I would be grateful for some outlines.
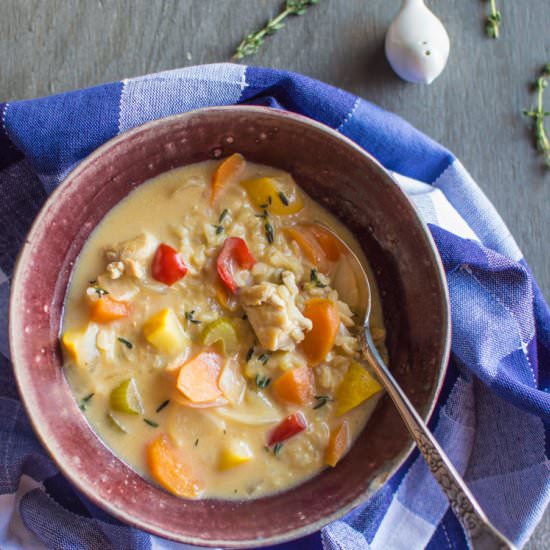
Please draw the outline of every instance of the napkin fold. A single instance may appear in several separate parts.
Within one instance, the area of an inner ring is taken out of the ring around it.
[[[429,426],[495,525],[519,546],[526,542],[550,500],[550,311],[520,251],[500,216],[458,160],[447,150],[393,114],[351,94],[303,76],[283,71],[218,63],[160,73],[34,100],[0,103],[0,547],[5,550],[22,548],[109,549],[184,548],[120,523],[96,507],[66,481],[35,438],[15,389],[7,342],[8,292],[16,255],[34,218],[47,196],[79,162],[108,139],[147,121],[207,106],[253,103],[294,111],[323,122],[355,141],[391,170],[430,227],[446,270],[450,295],[453,331],[451,356],[446,381]],[[364,505],[314,535],[281,547],[330,550],[381,549],[467,549],[464,533],[418,452],[414,451],[397,473]]]

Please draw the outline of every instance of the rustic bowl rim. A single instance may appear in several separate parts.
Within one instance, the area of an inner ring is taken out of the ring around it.
[[[34,233],[38,232],[49,208],[63,192],[66,185],[112,147],[141,132],[212,112],[224,112],[235,111],[252,115],[266,112],[277,118],[282,117],[310,127],[315,131],[326,134],[342,142],[356,154],[366,158],[377,172],[377,176],[390,182],[407,201],[425,237],[431,253],[439,288],[442,308],[441,312],[445,325],[442,337],[443,349],[437,370],[437,380],[428,401],[429,405],[421,416],[427,422],[434,410],[443,385],[450,354],[451,334],[450,301],[445,273],[439,253],[429,229],[412,202],[390,172],[374,157],[349,138],[329,126],[303,115],[270,107],[249,105],[226,105],[200,108],[150,121],[114,136],[92,152],[67,174],[47,199],[41,208],[30,228],[16,260],[11,281],[8,324],[9,349],[17,386],[25,410],[36,436],[62,474],[81,492],[95,504],[120,521],[154,535],[182,543],[204,546],[221,546],[229,548],[254,548],[289,542],[314,533],[345,515],[368,500],[372,494],[370,487],[353,501],[344,505],[321,519],[287,532],[273,535],[259,540],[251,538],[237,541],[221,539],[213,540],[184,535],[166,531],[110,505],[108,501],[96,496],[93,489],[72,472],[53,451],[42,433],[40,411],[35,411],[27,401],[18,373],[19,354],[13,329],[15,322],[15,309],[11,306],[24,289],[19,287],[20,272],[24,269]],[[413,440],[403,449],[385,477],[386,481],[402,466],[416,446]],[[103,443],[112,454],[116,456],[107,445]]]

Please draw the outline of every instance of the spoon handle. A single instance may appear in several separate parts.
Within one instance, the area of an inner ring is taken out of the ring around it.
[[[491,524],[475,498],[449,459],[386,366],[377,351],[368,328],[363,331],[362,346],[363,352],[392,400],[436,480],[448,499],[452,510],[470,538],[473,550],[511,550],[515,549],[514,545]]]

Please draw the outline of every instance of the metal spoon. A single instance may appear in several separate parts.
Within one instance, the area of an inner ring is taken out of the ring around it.
[[[346,243],[327,226],[323,224],[348,252],[353,268],[364,296],[366,296],[361,343],[362,351],[386,391],[391,398],[433,475],[448,499],[454,513],[471,539],[472,547],[476,550],[515,549],[514,545],[492,525],[464,481],[454,467],[452,463],[390,372],[377,350],[370,331],[369,321],[371,313],[371,293],[370,284],[366,272],[358,258]]]

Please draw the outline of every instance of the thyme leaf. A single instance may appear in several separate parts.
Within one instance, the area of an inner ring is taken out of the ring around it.
[[[268,221],[264,226],[265,231],[267,240],[270,245],[273,244],[274,240],[274,230],[272,226]]]
[[[93,286],[93,289],[99,298],[101,298],[104,296],[109,294],[109,292],[103,288],[96,284],[96,285]]]
[[[226,207],[221,213],[218,219],[218,223],[216,224],[211,224],[215,229],[215,235],[219,235],[224,232],[225,229],[222,223],[225,218],[229,212],[229,211]]]
[[[118,337],[117,340],[123,344],[129,349],[133,349],[134,346],[133,345],[130,341],[122,337]]]
[[[160,425],[158,423],[152,420],[145,418],[143,418],[143,421],[150,426],[154,428],[156,428]]]
[[[255,380],[256,384],[260,389],[264,389],[270,384],[271,380],[269,377],[264,377],[259,374],[257,374]]]
[[[199,320],[194,318],[195,310],[190,310],[192,311],[186,311],[184,315],[186,320],[190,323],[195,324],[199,324],[202,322]]]
[[[274,455],[277,456],[280,454],[283,446],[283,443],[279,442],[280,443],[275,444],[273,451]]]
[[[79,405],[79,408],[83,411],[85,411],[90,401],[93,397],[95,395],[94,391],[83,398],[82,399]]]
[[[310,282],[314,283],[316,287],[321,288],[325,288],[327,285],[321,282],[318,275],[317,269],[313,268],[312,268],[310,272]]]
[[[280,191],[278,194],[279,198],[283,204],[285,206],[289,206],[289,201],[284,192]]]
[[[221,224],[229,212],[229,211],[226,207],[221,213],[218,220],[218,223]]]
[[[261,214],[255,214],[255,217],[266,219],[267,219],[269,214],[268,213],[267,208],[266,210],[267,205],[261,205],[261,206],[263,209],[263,213]]]
[[[313,407],[313,411],[319,409],[324,406],[330,401],[332,401],[331,397],[327,395],[316,395],[314,397],[317,402]]]
[[[167,399],[161,403],[157,408],[155,412],[158,413],[162,411],[170,402],[170,401],[171,400]]]
[[[500,29],[500,25],[502,20],[501,12],[497,9],[496,0],[489,0],[490,4],[490,13],[487,17],[485,30],[488,37],[495,39],[499,38]]]

